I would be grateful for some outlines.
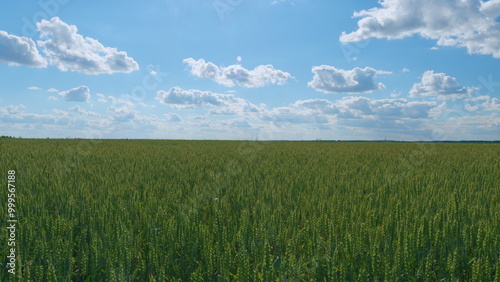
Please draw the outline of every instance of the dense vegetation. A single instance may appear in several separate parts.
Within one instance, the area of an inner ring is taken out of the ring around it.
[[[39,281],[82,281],[229,280],[250,281],[297,280],[358,281],[399,280],[453,281],[457,280],[500,281],[500,144],[362,143],[121,140],[51,140],[1,139],[0,165],[3,187],[7,187],[7,170],[16,170],[19,225],[17,232],[18,261],[15,276],[0,271],[0,280]],[[6,204],[7,192],[4,188],[0,195],[1,221],[0,254],[4,267],[7,262]]]

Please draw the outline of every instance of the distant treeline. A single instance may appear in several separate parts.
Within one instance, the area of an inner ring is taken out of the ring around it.
[[[500,140],[489,141],[485,140],[460,140],[456,141],[448,140],[421,141],[411,141],[389,140],[325,140],[318,139],[314,140],[253,140],[256,141],[285,142],[348,142],[379,142],[402,143],[500,143]],[[190,139],[181,140],[177,139],[144,139],[126,138],[121,139],[109,139],[112,140],[165,140],[186,141],[190,141]],[[63,138],[51,138],[48,137],[44,138],[26,138],[29,139],[77,139],[79,140],[87,138],[73,138],[69,137]],[[248,140],[212,140],[209,139],[205,140],[195,140],[198,141],[250,141]],[[0,138],[9,138],[22,139],[22,137],[7,136],[3,135]],[[101,140],[107,140],[105,139],[98,139]]]
[[[387,142],[408,143],[500,143],[500,140],[489,141],[485,140],[466,140],[452,141],[448,140],[422,141],[408,141],[388,140],[312,140],[306,142]],[[291,140],[289,141],[293,141],[295,140]]]

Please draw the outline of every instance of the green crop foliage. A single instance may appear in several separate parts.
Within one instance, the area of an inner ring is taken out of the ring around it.
[[[8,249],[7,242],[7,170],[16,169],[18,217],[16,275],[0,272],[1,281],[350,281],[500,281],[500,144],[478,144],[303,142],[121,140],[37,140],[0,138],[0,170],[2,174],[1,209],[0,260],[6,266]]]

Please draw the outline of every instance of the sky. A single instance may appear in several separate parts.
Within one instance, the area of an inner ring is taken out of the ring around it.
[[[420,0],[347,1],[329,0],[151,0],[141,1],[7,0],[0,3],[0,135],[30,138],[103,138],[251,140],[402,140],[408,141],[463,140],[500,140],[500,0]]]

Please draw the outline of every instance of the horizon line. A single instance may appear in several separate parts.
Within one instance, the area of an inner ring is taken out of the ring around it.
[[[302,140],[298,139],[268,139],[264,140],[254,139],[182,139],[150,138],[94,138],[72,137],[57,138],[47,137],[28,137],[0,136],[0,139],[28,139],[45,140],[49,139],[54,140],[132,140],[171,141],[247,141],[270,142],[371,142],[404,143],[500,143],[500,140],[403,140],[381,139],[310,139],[306,139]]]

